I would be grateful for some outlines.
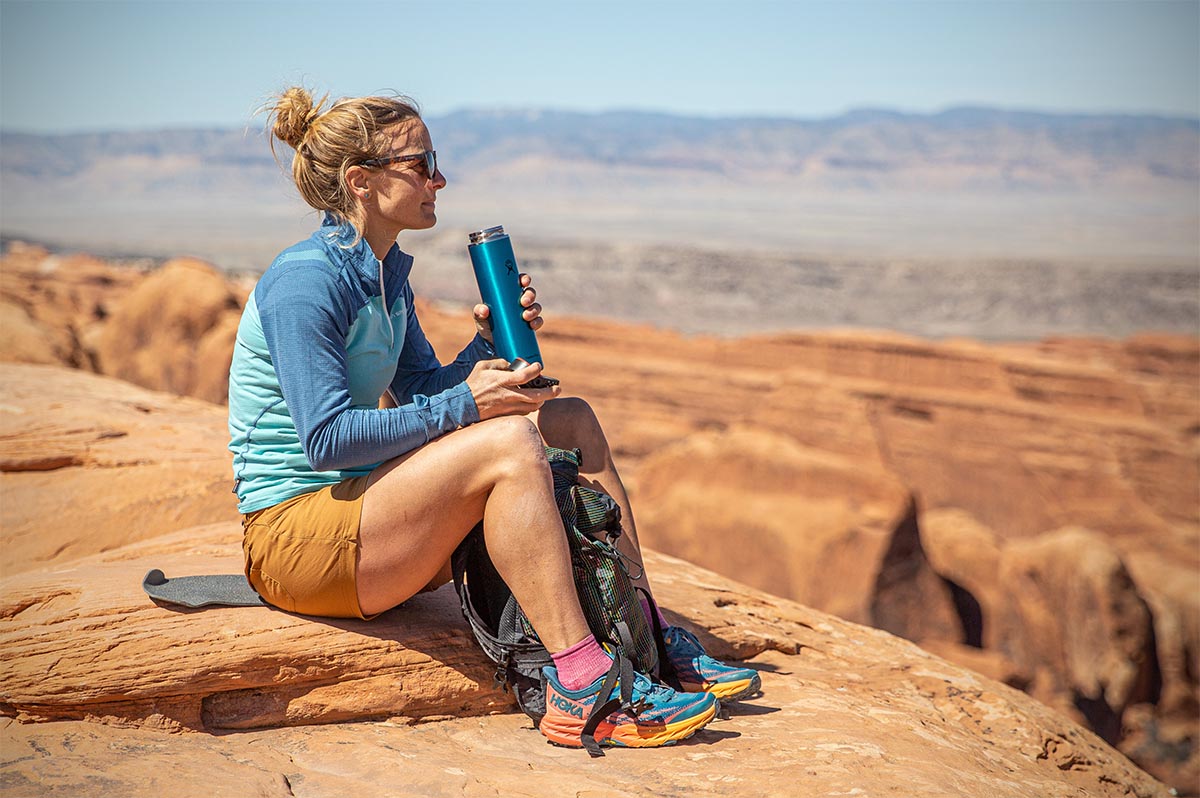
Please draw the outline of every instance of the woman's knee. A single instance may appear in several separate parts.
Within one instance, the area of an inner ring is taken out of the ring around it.
[[[566,449],[579,448],[584,454],[584,460],[590,471],[604,465],[611,457],[607,438],[593,409],[585,400],[573,397],[565,397],[547,402],[539,415],[539,427],[544,438],[549,445]]]
[[[489,454],[489,462],[505,471],[523,473],[532,468],[541,470],[548,467],[543,440],[537,427],[529,418],[522,416],[503,416],[480,422],[480,433],[485,435]]]
[[[582,440],[604,436],[592,407],[585,400],[575,397],[563,397],[546,402],[539,412],[538,425],[543,436],[550,445],[568,448],[580,446]]]
[[[595,414],[586,400],[578,397],[560,397],[546,401],[543,405],[540,412],[542,417],[558,422],[575,423],[584,423],[595,422]]]

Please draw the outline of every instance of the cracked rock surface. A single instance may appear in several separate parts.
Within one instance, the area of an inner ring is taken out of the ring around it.
[[[763,692],[756,700],[729,704],[725,716],[678,746],[656,750],[616,750],[594,763],[581,751],[551,747],[490,683],[491,665],[472,644],[448,587],[420,597],[370,623],[329,623],[264,608],[228,608],[176,614],[139,596],[140,573],[149,559],[176,574],[234,566],[235,525],[207,526],[143,546],[145,557],[117,551],[50,572],[26,574],[3,585],[6,600],[17,600],[0,623],[4,712],[21,720],[4,721],[0,778],[8,794],[341,796],[363,790],[389,795],[710,795],[1165,796],[1169,791],[1097,737],[1024,694],[934,656],[899,638],[770,596],[665,555],[650,553],[647,561],[669,619],[693,628],[716,656],[742,659],[763,674]]]
[[[7,573],[0,586],[0,710],[0,784],[7,795],[257,795],[340,796],[363,788],[385,795],[616,795],[669,794],[825,795],[1160,796],[1168,790],[1096,736],[1024,694],[939,658],[900,638],[769,595],[667,555],[646,552],[656,591],[671,621],[691,627],[716,657],[746,661],[764,675],[759,699],[730,705],[726,716],[678,747],[652,751],[613,751],[601,762],[590,762],[583,752],[550,747],[491,681],[493,667],[474,644],[448,587],[419,597],[371,622],[315,620],[260,607],[176,612],[153,605],[139,589],[143,574],[156,566],[172,576],[240,571],[240,525],[227,519],[155,535],[173,521],[153,498],[162,485],[143,479],[121,486],[111,475],[138,469],[143,458],[181,495],[204,495],[204,482],[177,470],[189,465],[216,479],[226,466],[212,451],[221,409],[138,389],[106,378],[33,366],[5,366],[7,428],[20,430],[17,394],[48,389],[76,414],[60,437],[84,464],[36,472],[8,471],[2,477],[55,476],[91,523],[42,532],[39,546],[80,538],[93,553]],[[96,435],[96,429],[125,431],[125,435]],[[84,473],[108,477],[88,484]]]

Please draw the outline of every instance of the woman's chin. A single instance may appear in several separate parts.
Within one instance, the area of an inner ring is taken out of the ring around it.
[[[430,215],[430,216],[417,220],[412,221],[401,228],[402,231],[416,231],[429,229],[435,226],[437,220],[436,216]]]

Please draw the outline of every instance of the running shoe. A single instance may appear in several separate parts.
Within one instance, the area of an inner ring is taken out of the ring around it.
[[[691,693],[704,692],[711,694],[722,700],[738,700],[755,694],[761,689],[761,678],[755,670],[727,665],[707,655],[694,634],[680,627],[670,626],[664,630],[664,639],[667,656],[684,691]]]
[[[653,747],[669,745],[690,736],[711,721],[718,711],[719,703],[715,696],[707,693],[699,694],[679,692],[653,682],[643,674],[634,673],[632,702],[637,709],[637,715],[618,709],[602,720],[594,733],[594,739],[599,745],[630,747]],[[620,695],[620,682],[611,691],[611,696],[601,694],[605,677],[600,677],[590,685],[577,691],[569,691],[560,684],[556,668],[549,666],[543,668],[546,684],[546,712],[539,725],[539,730],[554,744],[570,747],[584,747],[582,735],[586,722],[598,700],[603,702]]]

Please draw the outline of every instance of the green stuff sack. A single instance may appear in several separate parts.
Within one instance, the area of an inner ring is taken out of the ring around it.
[[[628,561],[616,548],[616,541],[622,533],[620,508],[609,495],[577,484],[581,457],[579,451],[548,448],[547,453],[554,479],[554,492],[570,545],[573,575],[581,606],[590,627],[599,642],[619,647],[627,654],[636,671],[653,676],[659,674],[659,652],[652,630],[638,599],[638,592],[633,583],[629,568],[640,568],[639,564]]]

